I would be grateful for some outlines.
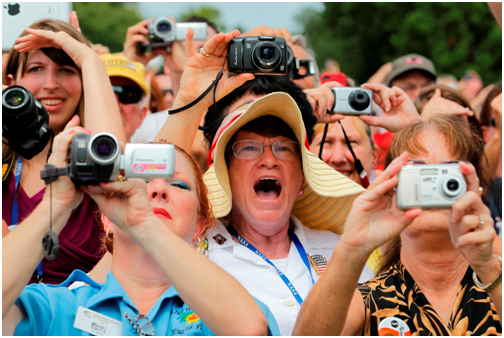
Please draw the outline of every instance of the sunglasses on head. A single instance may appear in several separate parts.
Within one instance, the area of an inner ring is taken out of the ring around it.
[[[112,85],[112,86],[114,93],[118,95],[119,102],[123,104],[134,104],[139,102],[143,97],[143,92],[142,90],[135,87],[129,86],[122,86]]]

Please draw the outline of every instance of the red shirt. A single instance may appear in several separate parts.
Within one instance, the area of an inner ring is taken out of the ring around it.
[[[59,284],[66,280],[73,270],[78,269],[88,272],[92,269],[101,258],[105,252],[102,240],[104,233],[103,226],[98,216],[98,208],[95,202],[85,193],[83,200],[77,209],[73,211],[66,225],[59,235],[60,250],[57,258],[51,261],[43,259],[43,282],[49,284]],[[18,191],[18,223],[20,223],[29,216],[41,201],[45,192],[45,188],[40,191],[30,198],[20,184]],[[11,225],[12,209],[15,186],[15,176],[13,171],[2,185],[2,219],[9,225]],[[28,283],[38,283],[36,271]],[[42,237],[39,244],[42,245]]]

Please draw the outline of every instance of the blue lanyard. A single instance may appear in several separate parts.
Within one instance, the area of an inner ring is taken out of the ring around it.
[[[20,179],[22,168],[22,160],[21,156],[19,156],[17,162],[15,174],[15,187],[14,198],[11,217],[11,224],[19,225],[18,224],[18,205],[17,201],[18,189]],[[39,277],[43,277],[43,274],[42,261],[38,264],[37,268],[37,272],[39,276]]]
[[[239,235],[233,227],[230,224],[227,229],[230,234],[234,236],[239,240],[240,244],[246,247],[260,257],[275,269],[278,274],[289,289],[299,304],[302,305],[303,301],[299,294],[292,283],[290,281],[276,266],[257,249],[250,243],[245,239]],[[289,229],[288,232],[289,236],[292,240],[310,274],[313,284],[314,282],[309,262],[307,256],[306,252],[298,238],[293,231]]]

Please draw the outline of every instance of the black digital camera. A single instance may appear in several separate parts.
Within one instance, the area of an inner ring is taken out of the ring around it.
[[[70,153],[68,171],[70,177],[76,185],[95,185],[101,182],[113,181],[117,179],[121,170],[124,170],[125,177],[130,178],[168,178],[173,177],[175,162],[175,147],[171,144],[126,144],[124,155],[121,155],[121,150],[119,142],[115,136],[109,133],[99,133],[93,136],[86,134],[77,134],[72,140],[70,147]]]
[[[285,39],[279,37],[269,36],[255,36],[253,37],[239,37],[232,39],[228,45],[228,71],[235,74],[242,73],[252,73],[260,75],[286,75],[288,70],[288,47]]]
[[[15,85],[7,88],[3,90],[2,107],[2,135],[8,142],[8,146],[25,159],[31,159],[42,151],[46,146],[53,134],[52,130],[48,127],[49,119],[49,114],[42,104],[36,100],[30,92],[21,86]]]

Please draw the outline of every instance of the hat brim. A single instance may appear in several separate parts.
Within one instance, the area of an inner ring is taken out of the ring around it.
[[[216,218],[225,217],[230,213],[232,205],[232,196],[225,156],[226,146],[235,133],[247,123],[262,116],[269,115],[278,117],[290,126],[296,136],[301,147],[303,170],[306,184],[303,193],[295,202],[292,212],[304,225],[312,229],[324,229],[340,233],[354,199],[364,190],[361,186],[327,165],[305,147],[306,134],[300,110],[294,100],[287,93],[272,93],[257,100],[244,108],[243,114],[239,117],[220,134],[215,147],[214,162],[203,176],[209,191],[209,198]]]

